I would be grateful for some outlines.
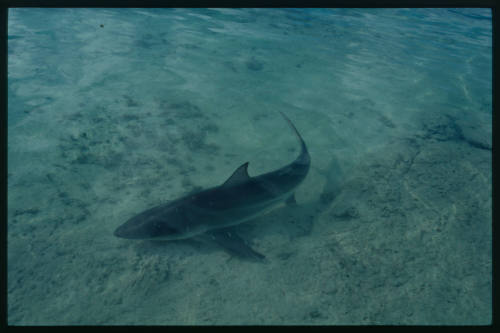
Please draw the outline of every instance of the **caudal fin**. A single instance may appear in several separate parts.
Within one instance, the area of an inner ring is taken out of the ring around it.
[[[297,160],[301,161],[302,163],[309,164],[310,162],[310,157],[305,143],[300,134],[292,122],[283,112],[279,111],[280,113],[295,133],[301,145],[301,152]]]

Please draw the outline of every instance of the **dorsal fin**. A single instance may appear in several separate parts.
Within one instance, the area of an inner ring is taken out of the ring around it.
[[[235,170],[232,175],[228,178],[222,186],[232,186],[246,181],[250,179],[247,169],[249,162],[246,162]]]

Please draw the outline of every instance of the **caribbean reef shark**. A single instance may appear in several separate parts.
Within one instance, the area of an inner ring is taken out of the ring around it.
[[[180,198],[146,210],[130,219],[115,230],[114,235],[118,237],[129,239],[169,240],[175,240],[191,238],[208,238],[232,253],[248,259],[264,259],[263,255],[254,250],[230,228],[263,214],[283,203],[291,204],[295,203],[294,191],[305,178],[310,168],[310,157],[306,145],[295,126],[284,114],[280,112],[298,138],[301,148],[299,156],[291,163],[279,169],[254,177],[250,177],[247,170],[249,162],[243,164],[221,185],[186,195]]]

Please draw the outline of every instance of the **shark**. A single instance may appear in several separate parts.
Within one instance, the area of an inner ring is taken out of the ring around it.
[[[276,170],[252,177],[248,173],[249,161],[238,167],[226,181],[220,185],[210,188],[193,192],[176,199],[146,210],[134,216],[118,227],[114,232],[115,237],[139,240],[178,240],[194,238],[203,241],[214,242],[232,254],[247,259],[261,260],[266,257],[255,250],[235,232],[235,226],[256,218],[284,204],[291,205],[296,205],[295,194],[296,189],[305,179],[310,168],[311,159],[304,141],[297,129],[292,122],[284,113],[280,112],[298,139],[300,146],[299,156],[292,162]]]

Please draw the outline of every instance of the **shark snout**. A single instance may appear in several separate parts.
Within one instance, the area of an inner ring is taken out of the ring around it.
[[[124,229],[125,229],[123,224],[122,226],[118,227],[114,232],[114,236],[122,238],[130,238],[126,236],[128,235],[127,234]]]
[[[114,232],[114,236],[121,238],[130,239],[139,239],[144,237],[134,229],[136,228],[131,228],[130,224],[126,223],[117,228]]]

